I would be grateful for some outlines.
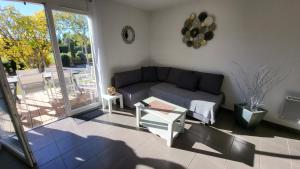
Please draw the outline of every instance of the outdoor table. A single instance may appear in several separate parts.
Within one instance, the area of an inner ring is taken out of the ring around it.
[[[18,76],[16,75],[14,76],[9,76],[8,75],[7,80],[9,84],[13,95],[14,101],[16,101],[20,102],[20,100],[17,96],[17,92]],[[46,79],[44,80],[48,80],[52,78],[52,76],[51,72],[44,72],[42,73],[44,78]]]

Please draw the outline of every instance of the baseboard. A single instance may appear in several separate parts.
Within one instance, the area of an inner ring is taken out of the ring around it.
[[[270,127],[278,129],[278,130],[291,132],[297,134],[299,134],[300,136],[300,130],[295,129],[290,127],[285,126],[275,123],[268,121],[264,120],[263,119],[262,124],[270,126]]]
[[[261,123],[261,124],[269,126],[273,128],[275,128],[282,131],[286,131],[291,132],[297,134],[299,134],[300,136],[300,130],[289,127],[275,123],[269,121],[263,120]],[[225,107],[221,107],[220,110],[226,111],[229,112],[234,113],[234,111],[229,109]]]

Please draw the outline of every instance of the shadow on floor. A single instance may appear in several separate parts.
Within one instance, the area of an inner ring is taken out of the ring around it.
[[[0,166],[1,166],[0,168],[7,169],[29,169],[29,167],[27,167],[25,163],[21,162],[21,160],[20,160],[12,154],[5,148],[2,148],[2,150],[0,150]]]
[[[184,133],[177,138],[174,143],[174,148],[176,148],[197,153],[225,159],[243,163],[249,166],[254,166],[255,145],[251,143],[238,139],[231,135],[211,127],[200,124],[192,124],[190,128]],[[209,148],[202,147],[201,148],[201,144],[208,147]],[[196,146],[198,143],[199,147]]]
[[[36,153],[38,164],[44,166],[49,166],[56,157],[62,161],[68,161],[61,164],[66,166],[63,168],[74,168],[74,166],[78,167],[82,169],[89,168],[97,168],[100,164],[104,168],[134,168],[139,165],[142,165],[154,168],[185,168],[182,166],[173,162],[164,160],[149,158],[141,158],[137,156],[131,147],[127,146],[125,142],[113,140],[105,137],[95,136],[83,137],[75,133],[42,127],[40,127],[55,135],[68,135],[72,140],[66,140],[67,147],[77,144],[70,151],[63,153],[55,142],[53,146],[47,146],[47,151],[37,154]],[[259,131],[246,131],[236,128],[233,118],[224,113],[222,119],[219,118],[216,125],[212,126],[207,126],[203,125],[198,121],[187,119],[187,127],[184,133],[180,134],[179,137],[174,140],[173,148],[184,150],[208,156],[215,157],[238,162],[243,163],[249,166],[254,166],[255,154],[263,155],[273,157],[277,157],[289,159],[300,159],[300,157],[286,154],[281,154],[262,151],[257,150],[254,144],[253,144],[233,135],[233,133],[243,133],[247,135],[262,137],[273,137],[279,134],[270,129],[263,126],[257,129]],[[127,129],[148,132],[147,130],[130,125],[98,119],[94,119],[90,121],[103,124]],[[129,113],[124,113],[124,109],[119,109],[119,112],[115,113],[119,116],[133,117],[135,116]],[[29,137],[42,138],[47,136],[41,135],[34,133],[30,133]],[[49,158],[49,151],[54,152],[49,163],[44,160]],[[79,147],[77,140],[83,140]],[[227,125],[221,124],[225,120]],[[52,164],[54,168],[60,168],[55,165]],[[262,134],[262,131],[271,133]],[[221,130],[229,130],[227,132]]]
[[[191,127],[178,137],[174,141],[173,149],[175,148],[206,155],[213,156],[219,158],[228,159],[234,161],[245,163],[246,165],[253,166],[254,164],[255,145],[251,143],[242,140],[238,140],[233,136],[231,135],[211,127],[200,124],[194,123],[190,123]],[[97,119],[93,119],[92,121],[108,125],[124,128],[131,130],[136,130],[148,132],[145,128],[139,128],[132,126]],[[205,150],[192,147],[199,143],[211,148],[212,151]],[[132,116],[121,113],[116,113],[119,115]]]
[[[185,133],[181,134],[178,138],[174,140],[174,144],[173,147],[184,150],[224,159],[243,163],[249,166],[253,167],[255,159],[255,154],[289,159],[300,159],[300,156],[291,155],[287,154],[283,154],[268,152],[257,150],[255,145],[240,138],[235,136],[234,134],[243,135],[247,135],[257,137],[273,137],[277,136],[282,137],[291,138],[295,139],[298,136],[292,133],[288,134],[286,133],[281,133],[267,126],[263,125],[255,130],[248,130],[240,128],[235,124],[234,117],[228,112],[221,112],[225,114],[218,117],[217,125],[211,126],[206,126],[192,118],[187,117],[187,122],[190,126]],[[148,132],[147,130],[126,125],[102,120],[94,119],[93,121],[108,125],[120,127],[132,130],[142,130]],[[196,144],[201,144],[206,146],[210,148],[210,151],[202,148],[195,147]],[[225,121],[231,125],[222,125],[222,120]],[[121,113],[117,113],[119,115],[132,116]],[[128,110],[129,113],[135,113],[131,110]],[[223,131],[222,130],[228,131],[228,133]],[[119,108],[118,111],[122,111]]]
[[[141,158],[136,155],[132,148],[128,146],[125,142],[117,140],[113,140],[108,138],[97,136],[93,136],[83,137],[77,134],[70,132],[44,127],[40,127],[39,130],[47,130],[47,133],[58,136],[66,138],[72,138],[63,146],[58,146],[60,145],[56,143],[48,145],[46,149],[42,151],[34,152],[35,157],[37,161],[38,168],[54,168],[58,169],[63,168],[79,168],[83,169],[90,168],[99,168],[100,165],[102,167],[100,168],[133,169],[139,165],[141,165],[153,168],[160,168],[181,169],[185,168],[179,164],[170,161],[151,158]],[[28,133],[28,137],[39,139],[43,139],[41,137],[48,137],[43,134],[32,132],[33,133]],[[57,160],[63,161],[61,165],[64,165],[64,167],[57,164]],[[64,146],[70,148],[71,145],[74,148],[67,150],[63,149]],[[82,143],[78,145],[78,140]]]

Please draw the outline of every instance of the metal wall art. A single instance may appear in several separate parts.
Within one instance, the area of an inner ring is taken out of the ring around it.
[[[123,39],[125,43],[130,44],[134,42],[135,38],[135,33],[134,29],[130,26],[124,26],[123,30],[122,28],[122,32],[121,34]]]
[[[183,42],[189,47],[193,47],[194,49],[198,49],[201,47],[206,45],[208,41],[213,39],[214,35],[213,31],[216,29],[215,18],[212,16],[207,14],[207,12],[201,12],[198,16],[196,13],[192,13],[186,20],[182,29],[181,32],[183,36]]]

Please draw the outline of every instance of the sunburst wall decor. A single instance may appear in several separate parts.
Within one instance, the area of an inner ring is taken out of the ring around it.
[[[201,12],[198,16],[196,13],[192,13],[186,20],[182,29],[181,32],[183,36],[183,42],[189,47],[193,47],[194,49],[198,49],[206,45],[208,41],[212,40],[214,36],[214,31],[216,28],[215,18],[211,15],[210,15],[206,12]]]

